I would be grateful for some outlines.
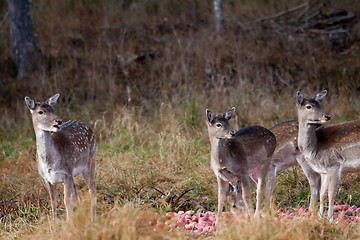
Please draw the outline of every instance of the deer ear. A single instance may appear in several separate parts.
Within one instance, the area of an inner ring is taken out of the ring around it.
[[[299,107],[302,103],[304,99],[304,98],[303,94],[299,91],[297,91],[296,99],[297,101],[297,105],[299,105]]]
[[[210,110],[206,109],[206,113],[207,121],[210,125],[212,121],[214,119],[214,115],[213,114]]]
[[[30,98],[26,96],[25,98],[25,102],[30,111],[33,111],[35,108],[35,104],[34,100],[33,100]]]
[[[232,117],[235,111],[235,107],[232,108],[228,111],[225,113],[224,112],[224,117],[228,120]]]
[[[321,102],[327,94],[327,90],[323,90],[323,91],[318,93],[316,96],[315,100],[319,102]]]
[[[56,103],[60,95],[58,92],[57,94],[56,94],[48,99],[46,102],[47,103],[51,106],[53,107]]]

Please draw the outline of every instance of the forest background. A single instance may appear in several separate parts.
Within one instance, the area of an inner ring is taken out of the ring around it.
[[[170,211],[216,211],[217,185],[215,176],[210,168],[210,148],[205,121],[205,108],[222,114],[232,106],[236,107],[235,117],[231,121],[233,128],[238,129],[251,125],[260,125],[269,128],[281,122],[296,118],[294,95],[298,89],[309,97],[326,88],[329,93],[323,104],[332,117],[331,124],[358,119],[360,108],[360,6],[356,0],[337,1],[259,0],[250,1],[238,0],[223,1],[221,27],[215,27],[213,1],[191,0],[89,0],[68,0],[60,1],[38,0],[29,2],[35,40],[41,56],[35,66],[20,78],[11,43],[9,14],[6,1],[0,2],[0,207],[1,238],[55,239],[61,236],[66,239],[151,238],[195,238],[185,231],[168,231],[143,227],[142,223],[156,212],[162,215]],[[50,211],[49,196],[37,171],[35,158],[36,148],[30,114],[24,103],[25,95],[42,102],[56,93],[62,94],[56,106],[57,114],[65,120],[74,119],[81,120],[91,126],[97,137],[96,176],[98,205],[96,222],[90,222],[87,211],[86,198],[87,187],[81,177],[76,180],[77,189],[84,203],[76,209],[74,221],[71,225],[65,222],[62,190],[58,189],[59,221],[54,222],[49,219]],[[205,238],[301,239],[315,237],[326,239],[360,238],[358,225],[330,224],[315,217],[308,219],[301,218],[285,223],[270,215],[258,221],[239,220],[222,231]],[[300,167],[294,167],[278,174],[274,197],[274,208],[296,208],[309,203],[309,185]],[[359,177],[356,173],[343,176],[336,200],[338,204],[360,205]]]

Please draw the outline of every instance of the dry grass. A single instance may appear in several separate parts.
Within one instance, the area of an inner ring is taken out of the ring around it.
[[[321,220],[315,216],[308,217],[302,216],[296,217],[290,220],[288,219],[279,219],[273,216],[267,216],[259,220],[236,219],[236,221],[230,226],[219,232],[217,236],[220,239],[293,239],[356,239],[360,237],[358,226],[345,223],[330,224],[325,220]]]
[[[256,219],[239,216],[234,218],[215,233],[208,233],[200,236],[187,231],[174,229],[169,231],[166,227],[162,228],[156,228],[148,223],[157,219],[166,218],[162,215],[155,217],[154,211],[145,210],[141,210],[128,206],[121,206],[116,205],[109,211],[97,217],[96,221],[91,222],[89,214],[89,202],[84,201],[81,207],[79,207],[71,221],[66,221],[60,220],[54,221],[45,216],[39,219],[37,225],[27,225],[27,229],[23,229],[2,235],[5,239],[9,238],[34,239],[109,239],[256,239],[346,239],[358,239],[360,235],[359,229],[357,225],[342,221],[331,224],[325,219],[320,219],[316,216],[297,216],[290,219],[284,218],[278,218],[275,213],[265,215],[260,219]]]
[[[204,109],[209,108],[217,114],[235,105],[237,111],[232,123],[235,129],[251,125],[270,127],[280,122],[295,118],[293,95],[299,88],[309,95],[323,89],[329,89],[329,96],[324,102],[324,106],[332,116],[333,123],[359,118],[360,103],[359,96],[360,79],[359,42],[354,41],[346,54],[335,53],[329,45],[320,46],[310,38],[291,42],[283,35],[255,26],[251,29],[244,29],[241,24],[297,5],[302,1],[224,1],[226,32],[220,39],[214,32],[211,1],[179,1],[163,0],[129,1],[127,9],[122,9],[119,2],[102,0],[84,1],[56,1],[40,0],[32,2],[33,19],[37,42],[43,52],[43,61],[39,68],[23,79],[16,79],[8,32],[9,24],[5,5],[0,3],[0,102],[2,113],[0,117],[0,237],[37,239],[78,238],[84,239],[135,238],[183,239],[195,237],[184,232],[154,231],[143,224],[155,212],[186,210],[209,211],[216,210],[216,179],[210,168],[210,148],[204,122]],[[63,222],[64,207],[60,188],[58,203],[60,210],[60,220],[56,222],[49,221],[49,198],[37,172],[35,158],[35,141],[31,121],[23,100],[26,95],[42,101],[56,92],[62,93],[56,111],[64,119],[81,119],[93,127],[98,140],[96,175],[98,194],[98,219],[92,224],[87,216],[87,189],[81,177],[75,181],[83,203],[77,209],[72,223]],[[245,239],[329,239],[360,238],[357,226],[337,224],[331,225],[316,218],[307,219],[279,220],[273,214],[259,221],[238,219],[235,224],[208,238]],[[275,205],[290,208],[308,204],[309,190],[307,181],[299,167],[280,173],[275,191]],[[344,177],[337,199],[339,203],[360,204],[360,195],[357,189],[358,175],[349,175]],[[357,1],[342,1],[341,8],[360,11]],[[331,6],[337,6],[338,2],[326,1]],[[85,231],[79,231],[78,226],[84,226]]]

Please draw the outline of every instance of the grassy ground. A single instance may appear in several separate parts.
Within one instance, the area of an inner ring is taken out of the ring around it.
[[[341,54],[329,44],[319,45],[316,37],[288,41],[287,32],[275,33],[258,25],[243,26],[253,20],[276,13],[302,3],[301,1],[224,1],[225,33],[220,37],[214,33],[212,1],[181,1],[163,0],[129,1],[127,7],[122,8],[120,1],[54,1],[40,0],[31,2],[36,40],[43,53],[43,62],[24,79],[17,79],[9,40],[9,22],[5,4],[0,2],[0,102],[2,113],[0,117],[0,205],[1,238],[56,239],[60,237],[70,239],[134,239],[138,238],[181,239],[195,237],[184,231],[154,230],[146,226],[147,219],[156,212],[187,210],[216,211],[216,179],[210,168],[210,148],[205,123],[205,109],[209,108],[216,113],[221,113],[233,106],[237,108],[232,124],[235,130],[252,124],[270,127],[278,123],[295,118],[294,94],[299,88],[307,95],[325,89],[330,91],[323,105],[331,115],[333,123],[359,118],[360,103],[359,96],[360,78],[359,41],[355,39]],[[98,206],[96,222],[89,222],[86,186],[80,176],[75,182],[82,200],[71,223],[64,222],[63,194],[60,185],[58,199],[60,219],[54,222],[49,219],[50,207],[48,194],[38,174],[35,159],[35,140],[29,113],[24,103],[24,97],[29,96],[38,100],[44,100],[58,92],[62,95],[56,107],[58,115],[65,119],[79,119],[89,124],[94,130],[98,140],[96,172]],[[316,218],[277,219],[274,213],[260,220],[238,219],[228,227],[207,238],[236,239],[339,239],[360,237],[358,225],[331,224]],[[308,205],[309,189],[306,178],[298,166],[279,174],[274,196],[275,206],[290,208]],[[358,174],[343,176],[336,202],[360,205],[360,193],[358,189]],[[356,11],[360,10],[357,2],[348,0],[341,3],[326,1],[327,6]]]

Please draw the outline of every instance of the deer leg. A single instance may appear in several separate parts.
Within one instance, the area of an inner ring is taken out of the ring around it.
[[[258,179],[257,194],[257,200],[256,204],[255,217],[259,217],[261,213],[262,209],[263,194],[265,186],[265,183],[262,178]]]
[[[276,177],[277,173],[277,168],[276,166],[271,164],[269,167],[267,177],[268,186],[268,190],[267,195],[268,195],[267,199],[267,203],[270,208],[271,208],[272,201],[272,197],[275,184]]]
[[[252,208],[251,207],[250,191],[251,187],[251,181],[249,177],[250,176],[242,176],[240,177],[241,181],[242,197],[242,198],[244,202],[245,207],[244,205],[245,212],[249,215],[251,215]]]
[[[312,170],[312,169],[306,161],[303,155],[299,153],[296,157],[296,159],[299,164],[302,168],[309,182],[311,193],[309,211],[310,209],[310,213],[315,211],[315,206],[318,200],[321,182],[321,178],[320,174],[319,174]]]
[[[319,213],[320,217],[323,217],[324,211],[324,203],[326,199],[328,190],[329,183],[329,179],[327,174],[321,174],[321,182],[320,199],[320,206]]]
[[[96,191],[95,174],[95,155],[94,155],[91,162],[90,167],[90,185],[89,190],[92,201],[92,205],[91,207],[93,216],[95,217],[96,215],[96,202],[97,204]]]
[[[232,206],[240,209],[240,208],[244,209],[246,213],[248,213],[248,209],[251,209],[250,199],[248,202],[249,203],[247,207],[245,204],[245,202],[242,188],[242,182],[246,183],[245,184],[244,187],[247,189],[249,189],[249,192],[255,182],[250,178],[248,178],[249,184],[249,186],[247,186],[246,181],[247,183],[247,179],[246,179],[242,181],[233,181],[231,184],[231,186],[237,185],[237,191],[231,193],[232,201]],[[245,195],[247,198],[251,196],[250,195],[245,193]],[[233,189],[235,189],[234,186]]]
[[[319,196],[319,192],[321,183],[321,179],[320,174],[316,173],[317,172],[312,172],[312,173],[308,175],[308,179],[310,186],[311,193],[309,210],[311,211],[309,212],[315,212],[316,209],[315,208],[317,201],[318,203]]]
[[[217,229],[220,225],[220,222],[221,214],[224,209],[224,203],[226,198],[226,194],[228,190],[228,182],[224,180],[217,176],[218,186],[218,209],[216,223],[216,225]]]
[[[45,181],[45,185],[48,191],[49,192],[51,205],[53,218],[55,219],[57,216],[57,210],[56,212],[57,207],[57,203],[56,199],[57,191],[56,185],[52,184],[49,182]]]
[[[228,194],[229,195],[231,200],[231,204],[232,208],[238,208],[244,205],[241,195],[242,195],[241,189],[242,188],[238,186],[240,185],[239,181],[233,181],[229,183],[229,187]]]
[[[266,183],[265,179],[267,174],[268,168],[268,166],[263,166],[258,177],[257,194],[257,200],[256,204],[255,217],[259,217],[262,211],[263,206],[263,202],[264,192],[266,188]]]
[[[83,173],[84,178],[87,185],[89,189],[89,191],[91,202],[91,212],[93,217],[97,216],[96,215],[96,185],[94,180],[95,168],[94,169],[95,162],[95,158],[93,157],[91,161],[89,163],[89,167],[84,170]]]
[[[336,191],[339,185],[340,181],[340,174],[338,169],[337,169],[329,175],[328,195],[329,201],[329,206],[328,213],[329,221],[332,222],[333,220],[334,204],[336,193]]]
[[[64,201],[66,209],[67,219],[68,221],[72,215],[74,207],[76,201],[77,195],[72,175],[65,175],[64,184]]]

